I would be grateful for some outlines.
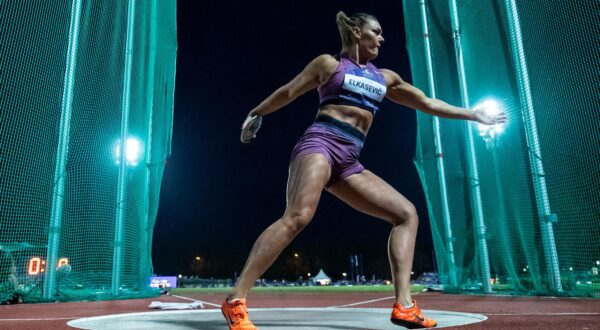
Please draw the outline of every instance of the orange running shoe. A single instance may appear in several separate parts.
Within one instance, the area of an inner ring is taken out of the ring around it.
[[[227,302],[227,298],[222,305],[221,310],[226,320],[230,330],[259,330],[250,320],[248,316],[248,312],[246,304],[246,299],[237,299],[231,302]]]
[[[437,326],[437,322],[423,315],[422,311],[417,307],[415,299],[413,302],[413,306],[409,308],[404,308],[401,304],[397,303],[394,304],[393,309],[391,316],[391,322],[397,325],[405,327],[409,329],[424,328],[431,328]]]

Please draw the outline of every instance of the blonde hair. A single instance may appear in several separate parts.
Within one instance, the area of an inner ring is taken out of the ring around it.
[[[361,29],[368,21],[368,20],[372,20],[378,22],[377,18],[372,15],[365,13],[356,13],[348,17],[343,11],[339,11],[336,15],[336,20],[342,41],[342,46],[345,47],[352,45],[352,29],[355,28]]]

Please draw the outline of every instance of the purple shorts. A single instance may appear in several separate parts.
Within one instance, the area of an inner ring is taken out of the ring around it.
[[[336,120],[330,117],[324,117],[320,116],[305,132],[293,149],[291,156],[291,161],[303,155],[317,153],[325,155],[331,167],[331,176],[326,186],[329,187],[335,183],[351,175],[359,173],[364,170],[364,166],[358,162],[358,158],[363,145],[364,137],[357,129],[345,123]]]

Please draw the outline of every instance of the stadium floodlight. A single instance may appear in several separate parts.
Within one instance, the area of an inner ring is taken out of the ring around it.
[[[479,123],[477,126],[478,127],[479,135],[483,137],[486,142],[492,140],[504,131],[504,124],[487,125]],[[474,106],[476,107],[473,108],[478,109],[483,108],[487,114],[491,115],[495,115],[500,113],[500,108],[498,104],[499,103],[492,99],[487,99]]]
[[[131,137],[126,140],[126,153],[125,157],[127,165],[132,166],[137,166],[141,157],[142,151],[142,145],[140,141],[135,138]],[[121,142],[117,141],[115,145],[114,152],[115,163],[119,166],[121,157]]]

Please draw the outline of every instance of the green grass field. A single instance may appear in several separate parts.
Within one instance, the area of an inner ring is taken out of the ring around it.
[[[254,287],[252,290],[253,293],[320,293],[371,292],[385,292],[393,294],[393,286],[389,285],[371,286],[365,285],[363,286],[296,286],[274,287]],[[221,288],[176,288],[171,291],[172,294],[179,294],[183,295],[192,293],[205,294],[223,294],[228,293],[231,289],[231,287],[225,287]],[[426,288],[421,285],[411,285],[411,292],[414,293],[421,292]]]

